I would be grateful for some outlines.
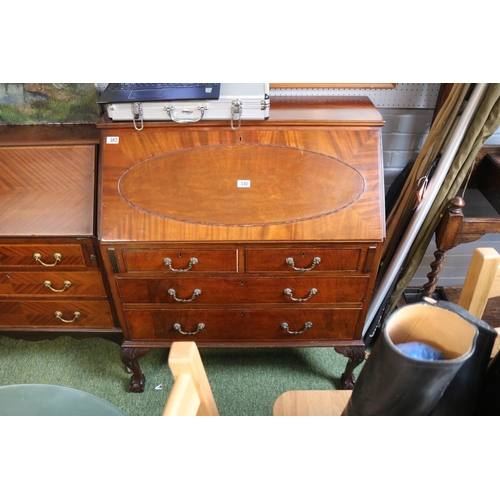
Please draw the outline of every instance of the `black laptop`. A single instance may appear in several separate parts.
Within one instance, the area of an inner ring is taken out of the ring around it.
[[[218,99],[220,94],[220,83],[109,83],[96,102],[100,104],[131,102],[164,101],[177,100],[197,100]]]

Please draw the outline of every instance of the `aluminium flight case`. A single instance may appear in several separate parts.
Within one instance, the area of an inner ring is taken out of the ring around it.
[[[264,120],[269,118],[270,99],[269,94],[269,84],[261,83],[221,83],[220,96],[218,100],[203,100],[167,101],[120,103],[111,103],[105,105],[109,118],[114,121],[133,121],[136,130],[142,130],[145,121],[174,121],[178,123],[192,123],[203,120],[229,120],[232,129],[236,130],[240,127],[243,120]]]

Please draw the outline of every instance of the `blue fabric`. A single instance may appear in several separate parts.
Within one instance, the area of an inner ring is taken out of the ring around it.
[[[405,343],[397,344],[396,347],[404,354],[408,356],[416,359],[427,360],[444,360],[444,354],[440,351],[424,343],[418,342],[409,342]]]

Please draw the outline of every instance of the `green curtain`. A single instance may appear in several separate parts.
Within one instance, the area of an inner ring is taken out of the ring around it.
[[[500,127],[500,83],[489,84],[484,98],[476,114],[469,127],[440,190],[432,205],[428,215],[413,242],[394,290],[391,296],[385,313],[386,317],[394,310],[404,291],[413,277],[423,258],[441,218],[451,199],[456,196],[484,142]],[[431,138],[432,142],[428,147],[422,148],[421,154],[425,154],[426,161],[421,161],[421,168],[412,178],[409,182],[415,193],[417,188],[415,181],[427,171],[426,167],[434,162],[436,150],[443,151],[452,132],[451,124],[460,118],[458,112],[462,106],[461,100],[467,90],[467,84],[459,90],[453,103],[449,102],[454,110],[448,110],[446,119],[447,125],[442,127],[442,134],[438,138],[431,136],[432,127],[426,142]],[[414,200],[408,197],[407,207],[414,204]],[[439,113],[433,126],[438,126]]]

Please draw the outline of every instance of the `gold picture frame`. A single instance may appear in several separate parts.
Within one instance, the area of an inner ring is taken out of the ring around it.
[[[273,89],[300,88],[306,88],[325,89],[329,88],[334,89],[344,88],[357,89],[393,89],[396,87],[396,83],[270,83],[270,88]]]

